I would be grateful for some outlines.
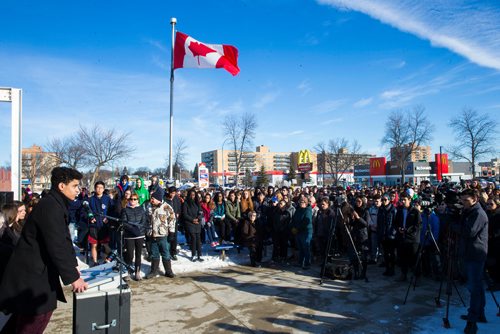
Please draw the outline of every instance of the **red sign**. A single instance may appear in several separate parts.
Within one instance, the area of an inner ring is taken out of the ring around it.
[[[386,158],[384,157],[377,157],[375,158],[370,158],[370,176],[385,175],[386,173]]]
[[[447,174],[449,171],[449,164],[448,155],[446,154],[435,154],[436,175],[438,181],[441,181],[442,179],[443,174]]]
[[[308,172],[312,171],[313,165],[312,163],[300,163],[298,166],[298,170],[301,172]]]

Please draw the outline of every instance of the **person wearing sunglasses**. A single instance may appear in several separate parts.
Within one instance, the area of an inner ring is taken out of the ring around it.
[[[137,281],[142,280],[141,273],[141,263],[143,243],[148,222],[145,211],[139,203],[139,197],[137,194],[133,194],[129,199],[129,204],[121,211],[121,221],[123,222],[124,230],[124,240],[127,251],[125,254],[125,260],[130,266],[135,258],[134,265],[134,272],[128,273]]]

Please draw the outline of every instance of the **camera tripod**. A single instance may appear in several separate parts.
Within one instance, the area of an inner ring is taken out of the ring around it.
[[[335,205],[336,211],[335,219],[330,222],[329,232],[329,236],[325,252],[324,259],[320,275],[320,279],[319,284],[321,285],[323,284],[326,267],[328,260],[330,256],[330,250],[333,243],[333,239],[335,238],[336,227],[338,222],[339,217],[340,217],[345,230],[349,238],[350,244],[358,262],[360,269],[363,265],[360,257],[351,234],[345,222],[344,216],[341,209],[341,205]],[[365,279],[368,283],[368,279],[365,273]]]
[[[447,239],[448,241],[446,259],[447,263],[446,270],[446,292],[447,296],[445,317],[442,319],[444,328],[451,328],[449,320],[449,312],[450,300],[452,293],[452,286],[454,287],[464,307],[466,306],[464,301],[453,279],[453,267],[454,255],[456,252],[456,239],[452,245],[451,227],[448,231]],[[441,280],[438,295],[435,299],[436,306],[441,307],[441,296],[444,279],[444,275]],[[451,250],[453,246],[455,249]]]
[[[427,218],[426,223],[426,229],[423,241],[419,245],[417,253],[416,263],[415,264],[413,273],[410,279],[404,300],[403,304],[406,304],[410,289],[413,284],[413,289],[415,291],[418,277],[417,272],[419,269],[420,264],[422,260],[422,255],[425,246],[430,239],[432,241],[432,245],[436,251],[438,256],[441,256],[441,252],[433,233],[432,232],[430,221],[431,215],[431,209],[427,208],[423,210]]]

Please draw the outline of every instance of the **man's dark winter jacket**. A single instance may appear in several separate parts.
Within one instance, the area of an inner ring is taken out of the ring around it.
[[[421,213],[415,207],[411,207],[407,209],[406,223],[404,225],[404,208],[400,207],[397,211],[395,219],[395,226],[397,233],[397,238],[400,242],[417,244],[420,243],[420,238],[422,226],[422,222]],[[399,230],[401,228],[405,228],[405,232],[400,234]]]
[[[387,239],[394,240],[396,236],[396,228],[395,224],[396,210],[397,209],[391,204],[379,208],[377,219],[377,233],[380,241],[383,241]]]
[[[488,218],[485,212],[478,202],[469,209],[463,211],[462,218],[460,224],[460,232],[461,239],[459,251],[460,254],[465,261],[485,261],[488,250]]]
[[[55,190],[51,190],[47,195],[43,197],[28,218],[18,243],[10,259],[0,286],[0,310],[28,315],[44,314],[57,308],[57,300],[66,302],[60,282],[59,276],[64,284],[69,284],[79,279],[76,257],[67,225],[69,217],[67,207],[69,203],[64,195]]]

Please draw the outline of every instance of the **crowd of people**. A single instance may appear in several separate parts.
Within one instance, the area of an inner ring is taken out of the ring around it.
[[[308,271],[314,263],[323,269],[338,258],[346,258],[350,261],[354,279],[366,279],[370,264],[384,267],[383,275],[387,277],[397,276],[399,282],[407,281],[410,274],[441,280],[450,274],[457,278],[466,277],[472,293],[481,294],[483,276],[477,277],[477,271],[482,272],[481,262],[486,268],[492,284],[500,284],[500,189],[491,183],[483,188],[478,180],[464,181],[459,188],[446,182],[434,187],[427,180],[418,185],[359,187],[277,187],[238,189],[192,189],[180,191],[173,186],[163,190],[156,177],[152,177],[150,186],[146,187],[144,180],[139,177],[134,184],[124,174],[114,188],[107,190],[103,181],[96,181],[92,194],[85,187],[69,206],[69,228],[76,244],[84,250],[90,249],[92,265],[101,264],[112,250],[124,249],[124,259],[129,265],[131,278],[141,280],[141,260],[144,255],[151,263],[151,270],[145,278],[160,276],[160,261],[163,265],[165,277],[174,277],[171,261],[177,261],[178,243],[178,232],[184,233],[192,262],[202,262],[202,244],[215,248],[221,244],[249,250],[249,264],[256,267],[263,265],[263,251],[272,245],[272,264],[281,266],[296,265]],[[10,253],[15,246],[23,227],[23,221],[39,200],[39,195],[25,192],[23,201],[7,204],[2,209],[0,236],[2,250],[0,276]],[[466,318],[474,323],[484,318],[484,290],[475,309]],[[457,263],[452,274],[447,269],[451,260]],[[470,279],[476,272],[476,281]]]

